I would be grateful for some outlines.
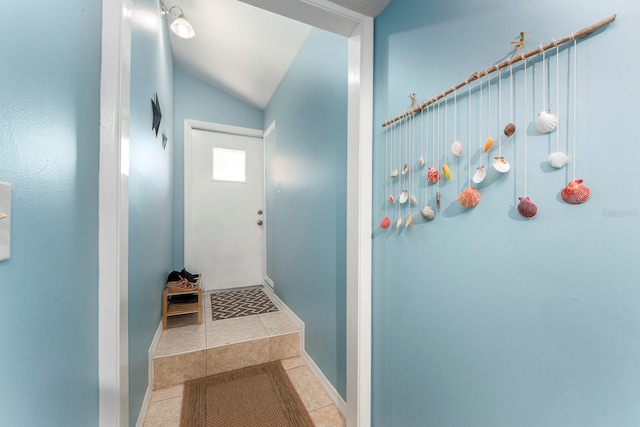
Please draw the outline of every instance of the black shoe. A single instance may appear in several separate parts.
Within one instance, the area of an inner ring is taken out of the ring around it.
[[[194,274],[190,273],[183,268],[179,275],[183,278],[187,279],[189,282],[194,283],[198,283],[200,278],[200,274]]]
[[[181,280],[182,278],[180,274],[177,271],[173,271],[168,275],[167,282],[177,282]]]

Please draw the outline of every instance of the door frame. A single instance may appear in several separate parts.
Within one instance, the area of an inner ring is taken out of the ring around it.
[[[190,230],[192,225],[191,206],[191,192],[186,190],[191,188],[192,182],[191,175],[186,173],[191,167],[192,141],[192,130],[201,130],[232,135],[252,137],[263,139],[264,132],[258,129],[239,127],[215,123],[200,121],[185,118],[184,123],[184,221],[184,254],[185,263],[188,258],[193,236],[186,230]],[[262,277],[264,277],[264,252],[262,262],[263,272]],[[263,229],[263,251],[264,249],[264,227]],[[263,201],[264,199],[264,184],[263,186]],[[263,172],[264,170],[264,157],[263,159]]]
[[[130,77],[132,0],[103,1],[102,17],[99,202],[99,309],[98,338],[99,426],[127,426],[129,417],[128,310],[128,194]],[[348,114],[347,193],[347,426],[364,427],[371,424],[371,287],[372,176],[373,102],[373,19],[326,0],[242,0],[247,3],[314,26],[348,37]]]
[[[263,203],[262,201],[263,209],[263,221],[264,225],[263,230],[263,280],[266,285],[270,288],[272,292],[275,292],[275,284],[272,278],[269,276],[267,266],[267,224],[269,224],[269,211],[267,208],[267,178],[266,174],[267,156],[266,149],[267,151],[267,138],[273,133],[275,142],[277,145],[276,122],[274,119],[264,132],[263,137]]]

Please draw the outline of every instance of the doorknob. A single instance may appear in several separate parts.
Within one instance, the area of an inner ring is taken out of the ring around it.
[[[257,223],[260,227],[261,226],[263,225],[263,221],[262,220],[258,220]]]

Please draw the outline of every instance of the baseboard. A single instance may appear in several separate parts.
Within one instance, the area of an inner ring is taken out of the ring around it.
[[[275,284],[274,281],[267,275],[264,276],[264,281],[268,288],[269,288],[273,293]]]
[[[154,379],[153,360],[153,356],[159,343],[162,331],[162,321],[161,321],[152,340],[148,353],[148,384],[142,406],[141,407],[136,424],[136,427],[143,427],[145,417],[150,401],[153,389]]]
[[[271,289],[265,286],[264,290],[269,295],[276,306],[290,318],[300,331],[300,356],[318,380],[321,385],[338,410],[346,420],[347,405],[344,400],[326,377],[321,370],[306,351],[304,344],[305,340],[304,323],[294,312],[276,296]]]

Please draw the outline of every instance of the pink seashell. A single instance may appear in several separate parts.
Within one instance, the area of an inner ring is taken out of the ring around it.
[[[469,208],[474,207],[480,202],[481,197],[480,193],[476,189],[476,187],[467,187],[463,192],[459,194],[458,199],[459,203],[463,206]]]
[[[572,204],[581,204],[585,202],[589,199],[590,195],[590,189],[582,184],[583,180],[579,179],[570,182],[562,191],[561,194],[562,199],[567,203]]]
[[[531,201],[529,197],[519,197],[520,202],[517,207],[518,211],[523,217],[530,218],[536,215],[538,210],[536,205]]]
[[[439,181],[440,177],[440,173],[438,169],[434,167],[429,167],[427,173],[427,180],[431,183],[436,183]]]
[[[504,134],[508,137],[510,137],[515,133],[516,127],[513,123],[509,123],[505,126],[504,130]]]
[[[390,225],[390,221],[389,217],[385,217],[380,223],[380,227],[384,229],[388,228]]]

